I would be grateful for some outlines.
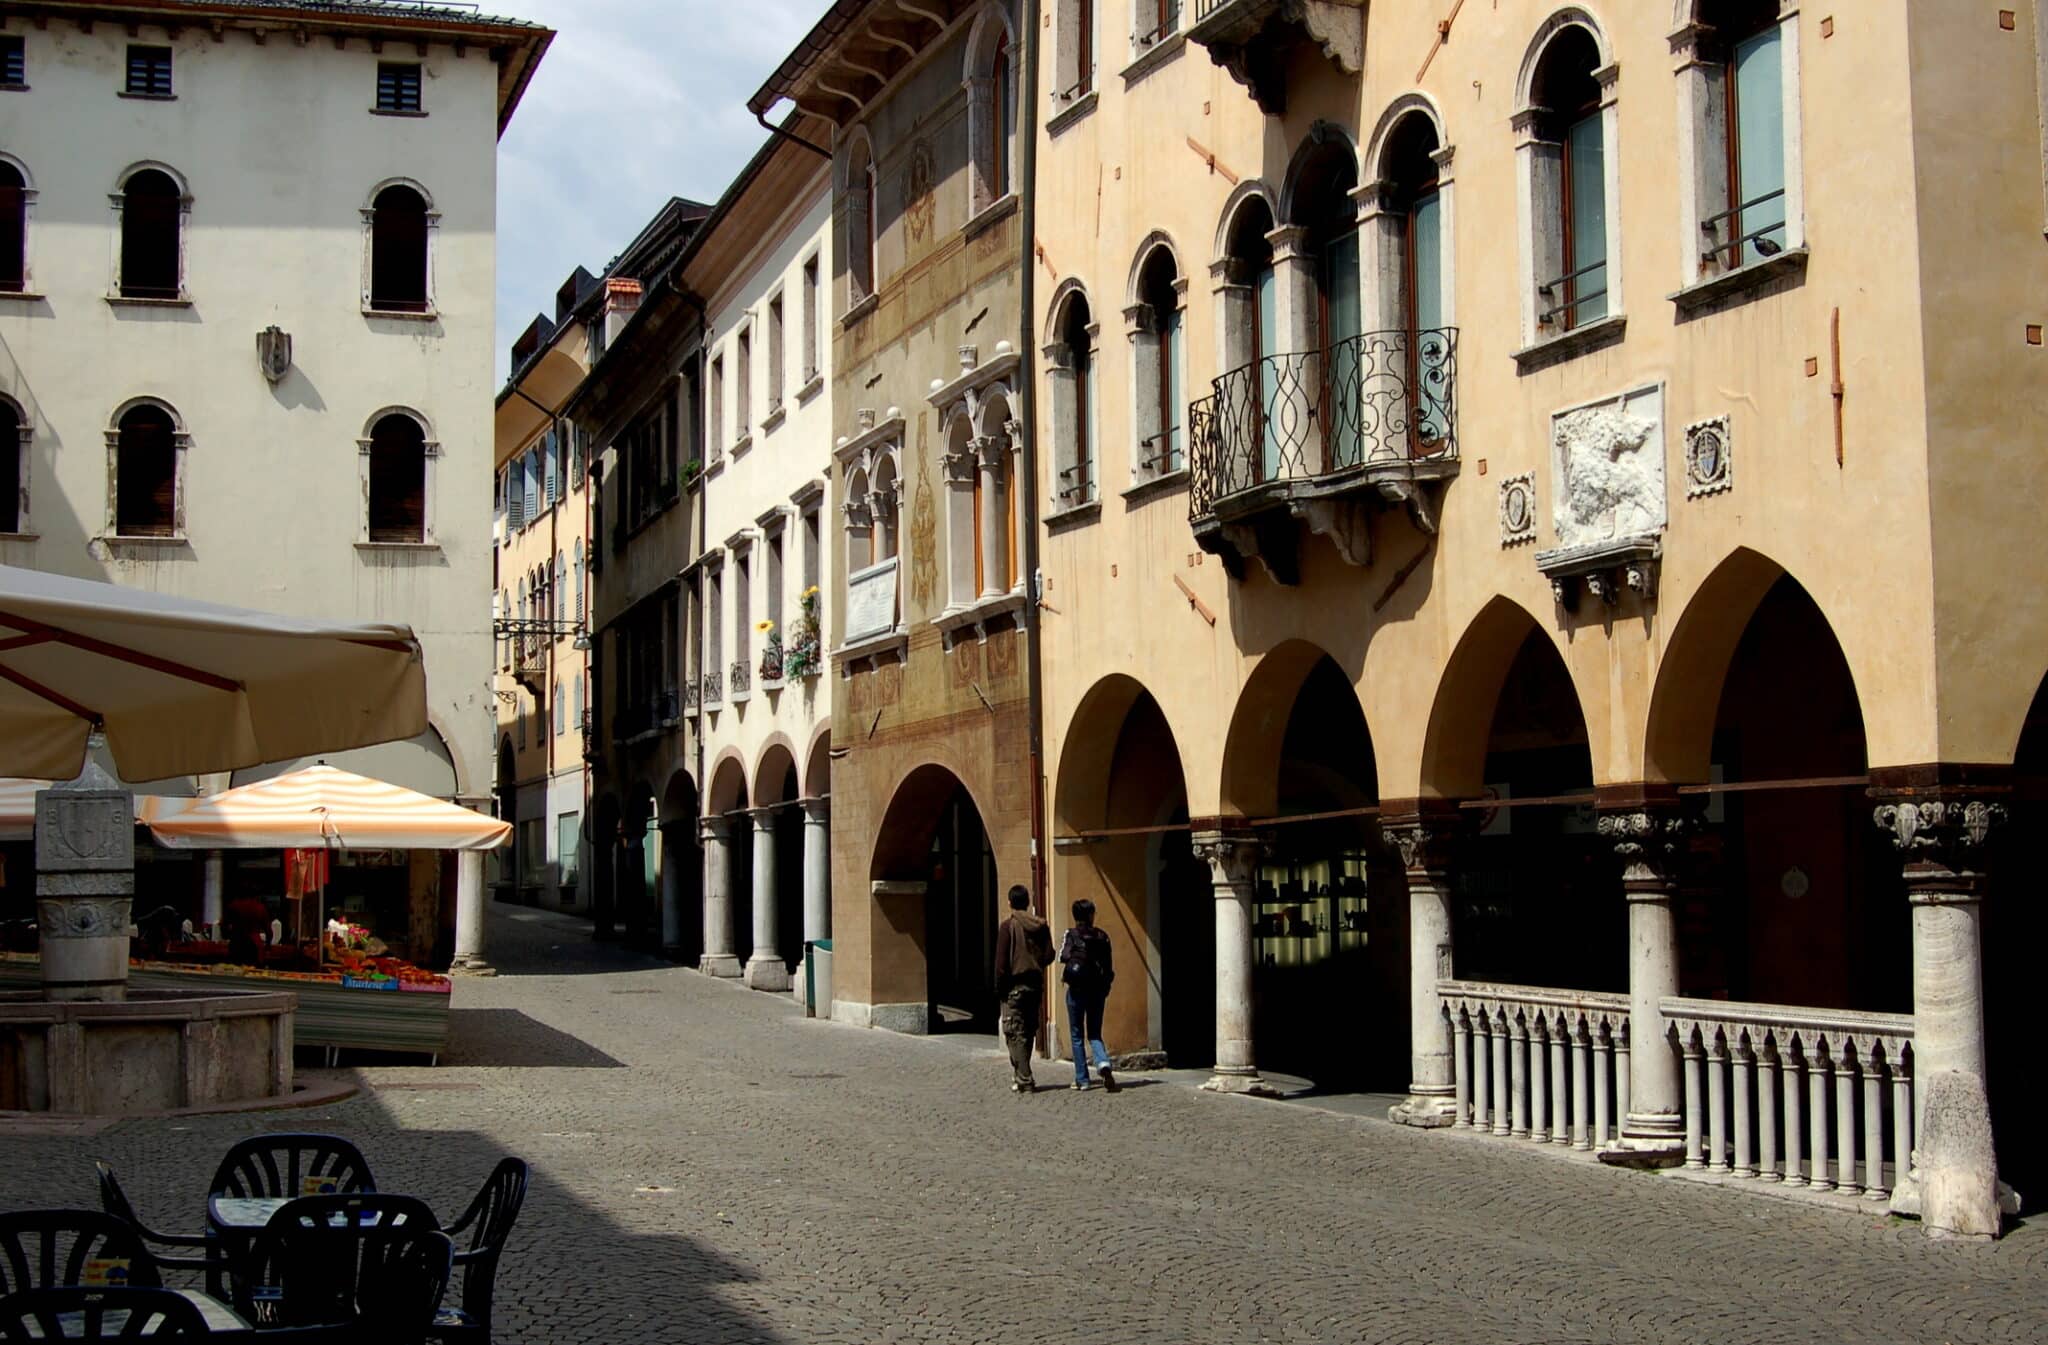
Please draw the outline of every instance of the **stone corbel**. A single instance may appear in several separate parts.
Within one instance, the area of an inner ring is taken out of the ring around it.
[[[1305,523],[1310,532],[1328,537],[1346,563],[1362,568],[1371,566],[1372,552],[1369,511],[1360,500],[1347,498],[1295,500],[1290,506],[1291,512]]]
[[[1281,10],[1284,17],[1296,20],[1320,47],[1325,56],[1347,74],[1356,75],[1362,70],[1364,39],[1364,5],[1354,0],[1282,0]]]
[[[1655,601],[1661,562],[1661,539],[1649,537],[1536,553],[1537,568],[1550,579],[1554,601],[1568,614],[1577,610],[1581,589],[1609,608],[1617,606],[1623,591],[1632,593],[1645,604]]]

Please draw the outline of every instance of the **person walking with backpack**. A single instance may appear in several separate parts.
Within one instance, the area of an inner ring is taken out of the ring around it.
[[[1065,987],[1076,1092],[1090,1089],[1088,1070],[1090,1053],[1105,1090],[1113,1092],[1119,1090],[1102,1037],[1102,1021],[1105,1002],[1114,978],[1112,946],[1108,935],[1094,925],[1095,903],[1084,898],[1075,902],[1071,908],[1074,924],[1065,934],[1060,952]]]
[[[1011,913],[998,930],[994,968],[1001,1011],[1001,1029],[1007,1045],[1013,1074],[1012,1091],[1028,1094],[1036,1090],[1030,1056],[1041,1017],[1046,971],[1054,956],[1047,921],[1029,911],[1029,892],[1021,885],[1013,885],[1008,894]]]

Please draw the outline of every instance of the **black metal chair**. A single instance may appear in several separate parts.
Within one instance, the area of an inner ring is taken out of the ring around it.
[[[154,1230],[143,1222],[121,1186],[111,1165],[104,1161],[95,1161],[101,1206],[105,1213],[130,1225],[141,1237],[145,1244],[153,1244],[151,1255],[159,1267],[210,1272],[217,1268],[218,1259],[214,1252],[215,1242],[202,1233],[188,1234],[169,1234]],[[200,1256],[185,1256],[157,1251],[155,1247],[200,1249]]]
[[[461,1306],[442,1309],[435,1318],[432,1335],[449,1345],[487,1345],[491,1338],[493,1297],[496,1272],[510,1231],[522,1207],[531,1174],[527,1162],[514,1156],[501,1160],[462,1216],[446,1230],[452,1237],[465,1238],[466,1248],[455,1253],[453,1264],[463,1272]]]
[[[209,1335],[208,1325],[199,1308],[175,1291],[148,1287],[94,1288],[71,1286],[32,1289],[0,1298],[0,1341],[13,1342],[68,1340],[202,1339]]]
[[[84,1210],[37,1210],[0,1213],[0,1296],[36,1289],[68,1287],[161,1287],[157,1264],[138,1233],[130,1224],[101,1212]]]
[[[293,1199],[306,1196],[376,1191],[368,1163],[354,1143],[336,1136],[305,1133],[274,1133],[256,1136],[236,1143],[223,1158],[208,1189],[209,1197]]]
[[[311,1327],[354,1322],[367,1338],[373,1331],[381,1345],[411,1345],[426,1338],[452,1273],[453,1245],[426,1204],[414,1197],[385,1193],[363,1193],[304,1197],[281,1206],[238,1263],[232,1279],[235,1311],[258,1327]]]

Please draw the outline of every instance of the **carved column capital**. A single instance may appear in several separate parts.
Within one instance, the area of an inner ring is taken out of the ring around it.
[[[950,485],[961,486],[971,485],[978,469],[979,455],[975,447],[979,440],[971,440],[959,450],[945,453],[941,460],[945,479]]]
[[[2008,809],[2001,803],[1981,796],[1924,794],[1884,801],[1874,809],[1875,824],[1890,835],[1905,859],[1905,878],[1909,900],[1916,905],[1973,902],[1983,899],[1983,849],[1992,832],[2008,821]]]
[[[1596,821],[1597,834],[1611,844],[1623,865],[1622,885],[1627,900],[1669,901],[1677,888],[1679,866],[1700,823],[1696,812],[1670,804],[1655,804],[1603,812]]]
[[[725,816],[713,816],[700,819],[699,832],[701,841],[708,844],[717,844],[722,846],[730,840],[734,830],[733,820]]]
[[[1248,888],[1255,880],[1257,863],[1265,848],[1263,838],[1252,832],[1200,831],[1192,834],[1192,848],[1196,857],[1209,865],[1218,890]]]
[[[830,803],[829,795],[799,799],[806,823],[822,825],[829,823]]]
[[[1465,829],[1465,817],[1453,808],[1382,815],[1381,831],[1393,846],[1410,879],[1440,877],[1451,867],[1457,843]]]

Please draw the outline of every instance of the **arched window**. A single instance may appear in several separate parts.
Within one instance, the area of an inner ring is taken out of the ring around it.
[[[1013,49],[1005,7],[996,0],[985,0],[967,38],[964,79],[968,97],[968,127],[970,158],[968,215],[970,219],[989,209],[1013,190],[1011,159],[1017,112],[1017,82],[1012,63]]]
[[[1094,351],[1095,328],[1085,293],[1073,285],[1057,303],[1053,340],[1047,351],[1056,476],[1055,494],[1063,508],[1077,508],[1097,498],[1095,408],[1097,385]]]
[[[1292,339],[1306,341],[1308,352],[1289,355],[1288,378],[1297,388],[1276,394],[1288,396],[1290,406],[1267,422],[1276,435],[1286,426],[1287,473],[1338,470],[1360,464],[1366,449],[1360,399],[1367,358],[1361,338],[1364,330],[1358,221],[1356,150],[1340,135],[1327,135],[1306,145],[1295,163],[1289,195],[1290,225],[1299,231],[1296,245],[1312,264],[1305,276],[1298,267],[1292,271],[1310,291],[1295,295],[1300,325]]]
[[[990,75],[994,94],[992,129],[992,200],[999,200],[1010,192],[1010,161],[1012,133],[1016,116],[1016,85],[1011,63],[1011,52],[1008,34],[1004,31],[998,35],[995,42]]]
[[[1216,381],[1216,420],[1231,437],[1258,441],[1259,453],[1226,454],[1217,488],[1223,494],[1278,477],[1281,457],[1271,403],[1276,387],[1273,365],[1280,352],[1277,274],[1269,235],[1275,230],[1272,211],[1264,196],[1246,196],[1229,219],[1224,248],[1224,284],[1219,288],[1220,321],[1223,328],[1226,374]]]
[[[847,539],[846,571],[851,576],[872,566],[877,560],[874,548],[872,508],[867,474],[856,465],[845,468],[844,498],[842,508],[846,519]]]
[[[847,163],[846,180],[849,204],[847,217],[849,305],[857,304],[874,294],[876,285],[878,230],[877,220],[878,184],[871,146],[863,134],[853,138]]]
[[[129,176],[122,190],[120,271],[119,288],[123,298],[174,299],[182,298],[181,222],[183,208],[181,188],[170,175],[158,169],[144,169]]]
[[[173,537],[179,535],[178,466],[178,434],[172,415],[161,406],[143,402],[126,411],[117,426],[115,534],[124,537]]]
[[[12,164],[0,160],[0,291],[19,293],[27,289],[27,229],[28,197],[27,184],[21,172]]]
[[[1411,408],[1408,420],[1410,451],[1418,453],[1436,453],[1447,440],[1450,425],[1440,403],[1422,394],[1435,382],[1449,350],[1445,277],[1448,241],[1444,225],[1445,211],[1437,159],[1440,143],[1433,119],[1416,111],[1401,118],[1388,137],[1383,163],[1389,207],[1397,234],[1398,264],[1392,277],[1397,336],[1406,357],[1406,382]]]
[[[1606,135],[1602,85],[1596,75],[1605,65],[1593,32],[1574,22],[1558,30],[1545,44],[1529,86],[1529,105],[1517,119],[1527,138],[1523,150],[1533,218],[1530,222],[1535,285],[1532,339],[1563,333],[1608,316],[1610,309]]]
[[[370,307],[377,310],[416,313],[428,311],[428,205],[418,191],[401,183],[380,190],[373,202],[371,226]]]
[[[984,488],[973,423],[963,410],[953,415],[946,428],[947,439],[944,460],[946,491],[946,547],[949,611],[968,607],[977,601],[982,589],[983,545],[981,510]]]
[[[893,458],[885,456],[878,461],[874,470],[870,495],[873,520],[874,561],[878,563],[897,557],[900,547],[899,517],[900,509],[900,490]]]
[[[425,431],[417,419],[395,411],[379,418],[371,430],[368,453],[367,540],[373,543],[421,543],[426,541],[426,496],[427,456]]]
[[[1136,479],[1145,480],[1177,471],[1184,465],[1182,422],[1185,407],[1182,293],[1184,288],[1172,249],[1162,242],[1153,245],[1145,255],[1138,270],[1132,332],[1135,372],[1134,424],[1136,435]]]
[[[25,454],[24,422],[20,409],[11,399],[0,397],[0,534],[17,534],[25,531],[27,483],[23,469]]]
[[[977,586],[981,597],[990,598],[1012,591],[1019,578],[1017,553],[1020,501],[1017,476],[1018,464],[1017,446],[1011,435],[1012,412],[1007,394],[1000,391],[985,400],[981,413],[983,471],[977,473],[975,511],[978,538]]]

